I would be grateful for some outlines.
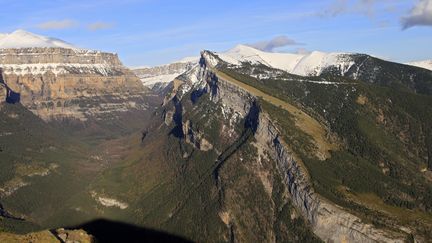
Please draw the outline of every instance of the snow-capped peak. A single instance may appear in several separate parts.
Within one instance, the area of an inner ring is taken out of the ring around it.
[[[0,49],[15,48],[27,48],[50,47],[55,47],[71,49],[80,49],[64,41],[57,39],[35,34],[24,30],[20,30],[20,29],[8,34],[0,34]]]
[[[283,70],[293,74],[304,76],[318,75],[326,68],[332,66],[337,66],[342,72],[347,70],[354,64],[350,58],[348,53],[327,53],[315,51],[311,53],[307,54],[278,53],[272,52],[265,52],[246,45],[238,45],[224,53],[216,53],[222,60],[235,65],[239,65],[243,62],[250,62],[254,64],[262,64],[274,68]]]
[[[432,59],[430,60],[418,61],[406,63],[408,65],[419,67],[430,70],[432,71]]]

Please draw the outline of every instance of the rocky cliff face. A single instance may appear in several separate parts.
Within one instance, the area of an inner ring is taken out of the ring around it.
[[[6,99],[6,88],[2,85],[0,85],[0,103],[3,103]]]
[[[106,64],[114,67],[122,65],[117,55],[112,53],[106,53],[98,51],[78,49],[70,49],[54,47],[22,48],[0,49],[0,64],[11,67],[9,71],[13,72],[18,70],[12,69],[12,64],[19,64],[23,65],[28,64],[101,64]]]
[[[146,110],[146,103],[143,98],[147,91],[132,72],[122,65],[116,54],[106,53],[95,51],[58,48],[23,48],[19,49],[0,49],[0,68],[2,69],[3,77],[8,86],[15,91],[21,93],[21,103],[46,121],[69,118],[85,121],[91,118],[99,118],[105,114],[112,112],[122,112],[130,110]]]
[[[356,216],[324,199],[314,191],[310,178],[306,169],[291,151],[290,146],[282,140],[277,127],[266,112],[258,109],[251,109],[258,103],[258,98],[242,88],[217,75],[214,64],[216,63],[212,56],[204,52],[199,66],[190,71],[185,77],[184,82],[175,89],[178,98],[190,91],[198,94],[209,93],[210,100],[215,103],[222,103],[227,114],[232,114],[227,119],[231,121],[234,117],[251,119],[256,126],[254,135],[259,154],[257,161],[268,157],[277,164],[277,168],[282,176],[289,196],[295,206],[304,218],[308,221],[316,235],[326,242],[404,242],[407,232],[401,231],[397,232],[378,229],[372,225],[364,222]],[[185,121],[182,126],[187,128],[190,121]],[[193,132],[188,132],[187,136],[194,136]],[[252,114],[251,110],[257,110]]]
[[[314,233],[327,242],[404,242],[405,237],[402,233],[388,232],[376,228],[370,224],[364,223],[359,218],[328,202],[315,193],[307,173],[302,165],[298,163],[285,144],[279,137],[279,133],[276,127],[272,123],[268,116],[262,114],[260,118],[260,125],[256,136],[257,140],[265,146],[266,150],[277,163],[283,175],[291,197],[295,205],[301,211],[303,216],[311,223]]]

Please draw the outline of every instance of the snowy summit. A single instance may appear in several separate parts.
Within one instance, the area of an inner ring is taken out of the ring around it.
[[[348,70],[354,63],[350,57],[353,54],[345,53],[328,53],[316,51],[306,54],[279,53],[269,52],[265,52],[246,45],[239,45],[223,53],[216,53],[222,60],[235,65],[239,65],[243,62],[249,62],[257,64],[259,63],[270,67],[286,71],[293,74],[304,76],[311,76],[318,75],[326,68],[330,66],[339,66],[341,70]]]
[[[17,48],[35,48],[54,47],[72,49],[80,49],[64,41],[57,39],[35,34],[22,30],[17,30],[9,34],[0,33],[0,49]]]

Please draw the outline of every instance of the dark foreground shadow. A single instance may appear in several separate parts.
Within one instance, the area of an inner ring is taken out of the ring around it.
[[[96,242],[105,243],[122,243],[126,242],[129,243],[136,243],[147,242],[149,243],[170,242],[186,243],[193,242],[184,238],[159,231],[143,228],[129,224],[100,219],[81,225],[70,228],[73,229],[82,229],[96,238]]]

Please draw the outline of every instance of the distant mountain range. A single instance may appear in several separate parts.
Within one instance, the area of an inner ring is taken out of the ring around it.
[[[300,54],[265,52],[246,45],[239,45],[225,52],[214,53],[224,61],[233,65],[238,65],[242,63],[260,64],[268,67],[285,71],[291,74],[302,76],[319,76],[331,70],[331,71],[340,76],[349,76],[355,79],[362,75],[361,70],[361,65],[375,65],[370,62],[383,61],[381,62],[388,62],[365,54],[349,53],[328,53],[316,51],[306,54]],[[178,76],[185,72],[198,62],[198,57],[191,57],[180,61],[176,61],[170,64],[143,68],[133,68],[134,73],[138,75],[142,81],[144,85],[150,88],[163,89]],[[407,63],[407,65],[419,67],[432,70],[432,61],[420,61],[418,62]]]
[[[152,89],[158,91],[156,90],[162,91],[166,87],[177,77],[184,73],[198,63],[200,57],[188,57],[181,60],[168,64],[153,67],[149,67],[133,68],[132,70],[140,79],[144,85]]]

